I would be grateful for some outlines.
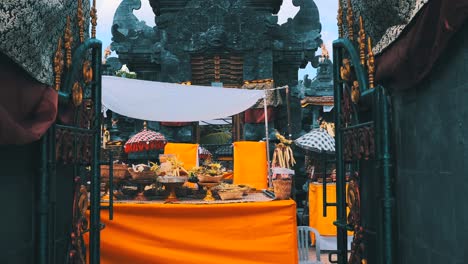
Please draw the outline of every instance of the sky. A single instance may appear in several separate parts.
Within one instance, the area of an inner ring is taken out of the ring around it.
[[[332,56],[332,41],[338,38],[336,18],[338,6],[338,0],[314,0],[319,10],[320,17],[320,21],[322,25],[322,38],[331,56]],[[97,0],[98,19],[97,32],[97,38],[101,40],[104,48],[110,45],[112,36],[111,33],[111,28],[115,11],[121,2],[121,0]],[[142,4],[140,10],[135,10],[134,13],[140,20],[145,21],[148,26],[155,26],[154,15],[148,0],[141,0]],[[278,24],[282,24],[286,22],[288,18],[293,18],[299,10],[299,7],[295,7],[292,2],[292,0],[283,0],[283,4],[278,15]],[[298,71],[298,78],[302,79],[305,74],[309,74],[309,76],[315,76],[316,69],[312,68],[309,63],[307,67]],[[321,53],[320,49],[318,49],[317,54]],[[117,56],[113,52],[111,56]],[[311,0],[303,0],[306,1],[313,1]]]

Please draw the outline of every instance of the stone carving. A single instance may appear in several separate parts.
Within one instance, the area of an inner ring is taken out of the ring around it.
[[[149,52],[153,44],[158,41],[157,36],[157,30],[151,27],[147,26],[145,22],[140,20],[133,14],[133,10],[137,10],[141,8],[141,0],[124,0],[119,6],[116,11],[111,29],[112,37],[113,35],[111,49],[118,53],[127,52],[131,52],[135,50],[140,50],[142,49]]]
[[[158,81],[178,83],[195,80],[192,74],[192,59],[196,57],[202,64],[196,64],[203,69],[211,66],[203,63],[216,56],[223,55],[221,65],[229,65],[221,67],[220,72],[234,84],[239,77],[245,80],[274,79],[277,86],[287,85],[292,88],[291,99],[291,113],[295,122],[301,120],[300,93],[297,86],[297,69],[306,66],[309,61],[318,60],[314,53],[322,43],[320,36],[321,26],[317,7],[313,0],[294,0],[294,5],[301,8],[296,16],[281,26],[277,24],[277,17],[273,15],[281,5],[281,1],[275,0],[262,1],[238,0],[149,0],[155,15],[156,27],[152,28],[137,19],[133,12],[141,7],[141,0],[123,0],[116,12],[112,29],[113,38],[112,49],[116,51],[122,64],[126,64],[139,78]],[[301,125],[293,125],[293,134],[298,134]],[[286,128],[288,126],[280,122],[273,125]],[[236,77],[238,68],[243,76]],[[280,120],[284,111],[280,108]],[[232,56],[241,58],[234,60]],[[324,71],[329,69],[324,67]]]
[[[141,0],[124,0],[119,6],[116,11],[113,22],[112,31],[115,41],[121,42],[126,39],[135,39],[142,36],[147,37],[154,36],[154,31],[152,27],[147,26],[145,22],[140,20],[133,14],[133,10],[139,10],[141,7]]]

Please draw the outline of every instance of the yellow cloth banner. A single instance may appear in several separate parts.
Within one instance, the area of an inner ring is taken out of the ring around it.
[[[166,264],[170,263],[187,264],[289,264],[298,263],[297,242],[296,209],[295,201],[290,200],[246,203],[215,204],[114,204],[114,220],[110,221],[108,217],[108,212],[102,211],[101,216],[101,221],[106,227],[101,233],[101,264]]]
[[[197,166],[198,160],[198,144],[178,143],[167,143],[165,146],[164,150],[164,154],[173,154],[177,155],[178,159],[184,163],[183,167],[187,170],[191,170],[193,167]]]
[[[325,218],[323,215],[323,185],[320,183],[311,183],[309,186],[309,226],[317,229],[321,236],[337,236],[337,227],[332,223],[337,220],[336,213],[336,207],[327,207],[327,215]],[[327,194],[327,203],[336,203],[336,184],[326,184]],[[352,232],[348,232],[349,235],[352,235]],[[349,209],[346,210],[349,212]]]
[[[245,184],[258,189],[266,189],[268,184],[268,176],[266,150],[266,142],[240,141],[238,142],[234,142],[234,179],[233,177],[234,184]]]

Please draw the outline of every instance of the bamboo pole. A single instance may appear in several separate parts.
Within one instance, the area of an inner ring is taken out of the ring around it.
[[[267,106],[266,97],[266,90],[264,90],[264,96],[263,100],[264,104],[264,116],[265,128],[266,148],[267,160],[268,180],[268,184],[269,188],[272,188],[272,184],[270,164],[269,147],[268,120]]]

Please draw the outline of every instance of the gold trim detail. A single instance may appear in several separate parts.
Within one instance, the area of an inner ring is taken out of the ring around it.
[[[357,104],[359,102],[360,96],[359,84],[358,81],[354,81],[352,86],[351,89],[351,99],[354,104]]]
[[[341,3],[341,0],[338,0],[338,11],[337,20],[338,30],[339,38],[342,38],[343,36],[343,11]]]
[[[63,60],[62,41],[62,37],[61,36],[58,40],[57,49],[54,58],[54,62],[55,82],[55,90],[58,91],[60,90],[61,81],[61,77],[63,70],[64,63]]]
[[[96,0],[93,0],[93,5],[90,12],[92,28],[91,31],[91,36],[92,38],[96,38],[96,34],[97,18]]]
[[[83,43],[84,41],[84,22],[83,11],[82,0],[78,0],[77,20],[78,22],[79,30],[80,42]]]
[[[368,68],[369,84],[369,88],[374,88],[374,80],[375,64],[374,55],[372,50],[372,46],[371,39],[372,38],[368,37],[368,59],[367,64]]]
[[[342,61],[342,65],[340,68],[340,75],[341,79],[347,82],[350,81],[351,73],[351,67],[349,59],[345,58]]]
[[[72,89],[72,99],[75,106],[77,107],[80,105],[81,105],[83,98],[83,91],[81,85],[80,86],[79,82],[75,82]]]
[[[66,66],[69,70],[70,69],[72,62],[72,51],[71,53],[73,38],[70,26],[70,18],[71,17],[67,16],[66,28],[64,38],[66,54]]]
[[[348,32],[348,36],[349,40],[353,41],[354,39],[354,30],[353,25],[354,23],[353,18],[353,14],[352,5],[350,0],[348,0],[347,12],[347,16]]]
[[[92,80],[93,76],[93,71],[91,65],[91,64],[89,61],[85,61],[83,65],[83,79],[85,83],[85,84],[89,84]]]
[[[360,57],[360,61],[361,65],[365,66],[366,62],[365,64],[366,54],[365,55],[366,44],[366,35],[364,29],[362,16],[360,16],[359,19],[360,30],[359,31],[359,36],[358,41],[359,45]]]

